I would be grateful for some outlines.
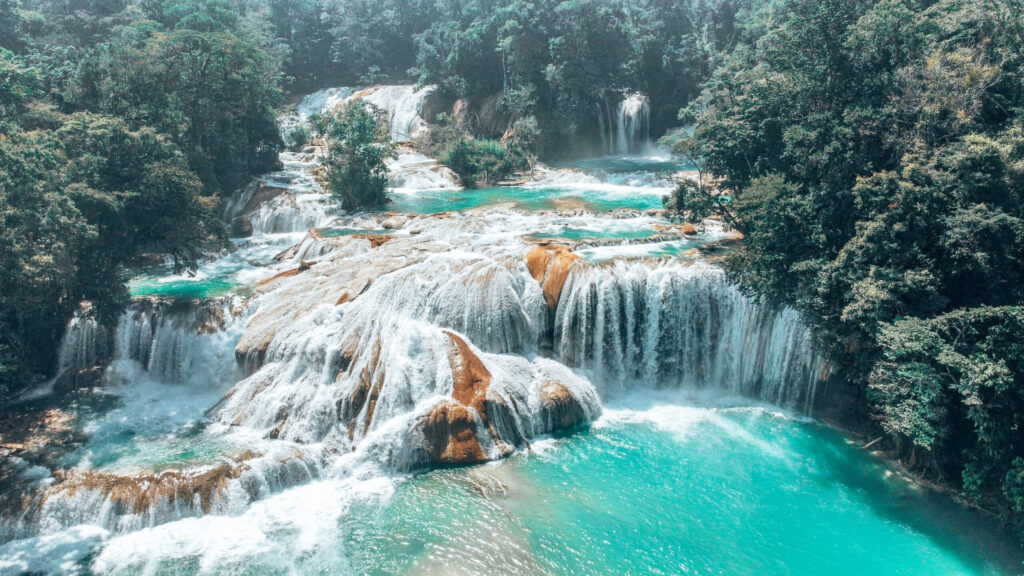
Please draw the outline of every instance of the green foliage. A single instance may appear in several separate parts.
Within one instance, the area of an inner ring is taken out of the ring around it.
[[[15,392],[32,382],[38,372],[45,372],[52,357],[53,345],[63,329],[64,317],[76,307],[78,293],[76,264],[78,255],[97,237],[95,232],[62,189],[59,172],[63,160],[58,141],[50,134],[28,134],[12,131],[0,138],[0,378],[0,395],[6,391]]]
[[[879,338],[883,356],[871,373],[869,392],[871,399],[878,404],[883,429],[901,441],[920,464],[930,467],[940,477],[959,477],[966,494],[981,501],[992,498],[1005,517],[1023,531],[1021,479],[1024,447],[1020,431],[1024,425],[1024,307],[977,307],[944,314],[927,320],[913,318],[882,325]]]
[[[474,138],[462,123],[442,114],[437,119],[437,123],[431,131],[431,151],[459,176],[464,186],[471,187],[492,184],[512,174],[531,170],[535,160],[532,151],[539,131],[535,117],[529,116],[518,119],[501,140]]]
[[[761,15],[764,28],[740,43],[711,75],[701,94],[679,114],[694,130],[675,144],[720,182],[711,192],[684,185],[667,200],[669,208],[703,217],[712,212],[736,225],[747,239],[726,261],[730,275],[751,291],[796,308],[822,332],[837,373],[863,391],[901,458],[941,479],[958,485],[973,499],[1003,511],[1019,526],[1019,440],[1020,374],[1019,306],[1024,305],[1024,172],[1021,160],[1024,91],[1020,90],[1024,21],[1005,1],[967,3],[956,0],[922,3],[907,0],[784,0]],[[733,199],[725,205],[708,201],[723,196]]]
[[[179,271],[193,269],[205,250],[224,247],[225,227],[216,217],[217,193],[229,193],[255,173],[275,166],[280,141],[273,111],[281,100],[279,61],[250,36],[250,23],[236,6],[219,0],[146,3],[138,7],[119,0],[38,1],[27,12],[16,1],[0,4],[0,41],[19,53],[0,48],[0,305],[0,404],[28,385],[53,373],[55,347],[68,320],[83,300],[92,302],[91,311],[109,323],[129,299],[124,282],[124,265],[142,251],[170,255]]]
[[[284,145],[290,149],[298,149],[308,144],[311,137],[310,129],[304,125],[298,125],[291,128],[283,134]]]
[[[494,182],[514,170],[515,163],[507,149],[501,142],[494,140],[466,138],[460,138],[449,145],[441,160],[456,173],[468,187]]]
[[[125,117],[134,126],[152,126],[170,135],[185,152],[192,168],[211,192],[230,193],[243,184],[251,174],[273,169],[281,143],[273,112],[281,100],[276,65],[263,51],[229,33],[180,29],[167,34],[140,30],[142,37],[127,33],[99,47],[81,66],[80,91],[74,103],[79,106]]]
[[[26,24],[24,15],[22,14],[21,5],[17,0],[0,0],[0,49],[5,49],[15,51],[20,51],[24,46],[26,41],[25,32]]]
[[[318,136],[326,140],[327,152],[321,159],[321,178],[326,188],[337,198],[341,200],[343,209],[380,208],[388,202],[386,195],[388,172],[386,160],[397,156],[396,147],[391,139],[385,111],[361,99],[357,99],[331,114],[314,119],[314,129]]]

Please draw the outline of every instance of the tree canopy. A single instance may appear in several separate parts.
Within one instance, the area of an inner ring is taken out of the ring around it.
[[[1015,408],[1024,396],[1024,376],[1020,364],[1019,308],[1024,302],[1024,138],[1022,57],[1024,21],[1013,3],[997,0],[983,2],[892,0],[786,0],[765,14],[763,33],[738,45],[712,74],[699,96],[680,112],[680,119],[695,126],[672,144],[702,161],[703,169],[719,180],[718,187],[681,186],[668,202],[684,218],[706,208],[719,213],[743,232],[746,241],[728,260],[729,274],[752,292],[779,304],[796,306],[822,334],[840,378],[859,392],[900,457],[933,477],[959,486],[972,498],[999,510],[1024,531],[1021,466],[1024,440]]]

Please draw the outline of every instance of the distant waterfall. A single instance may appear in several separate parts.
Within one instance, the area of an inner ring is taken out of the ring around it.
[[[353,88],[327,88],[306,96],[296,107],[293,113],[281,118],[282,130],[288,130],[307,121],[311,115],[328,113],[334,110],[341,104],[357,98],[361,98],[383,109],[387,112],[392,138],[397,142],[406,142],[424,134],[429,127],[421,115],[423,102],[434,90],[434,86],[426,86],[418,89],[413,85],[387,85],[363,89]]]
[[[603,106],[599,106],[598,120],[604,149],[607,154],[620,155],[640,152],[650,141],[650,109],[647,97],[641,93],[626,94],[615,106],[606,102]]]
[[[414,86],[397,85],[399,86],[382,86],[363,98],[367,101],[387,111],[392,139],[397,142],[405,142],[416,139],[426,133],[429,127],[421,115],[423,102],[433,91],[433,87],[429,86],[418,89]]]

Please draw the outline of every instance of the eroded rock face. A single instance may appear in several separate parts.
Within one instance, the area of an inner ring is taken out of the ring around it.
[[[91,492],[91,497],[103,500],[111,509],[110,514],[116,516],[128,514],[138,515],[161,505],[176,508],[191,508],[198,503],[199,511],[205,514],[210,512],[215,501],[227,487],[230,480],[237,479],[250,468],[245,462],[259,456],[254,453],[243,453],[231,462],[223,461],[212,466],[191,470],[176,470],[135,475],[124,475],[97,471],[79,472],[74,470],[58,471],[54,474],[58,482],[46,497],[74,498],[79,492]]]
[[[434,407],[423,419],[422,430],[425,439],[429,462],[433,464],[450,465],[479,463],[488,459],[481,446],[477,434],[478,427],[476,416],[468,407],[455,402],[442,402]]]
[[[251,237],[253,233],[253,225],[250,218],[243,216],[237,216],[231,220],[231,230],[230,232],[232,237],[241,238]]]
[[[542,286],[546,303],[551,310],[555,310],[563,287],[568,276],[572,264],[580,258],[565,245],[543,241],[527,251],[525,258],[528,269],[535,280]]]
[[[541,412],[542,418],[548,428],[553,431],[573,428],[587,423],[587,415],[586,411],[577,398],[564,384],[554,381],[546,381],[540,388]]]

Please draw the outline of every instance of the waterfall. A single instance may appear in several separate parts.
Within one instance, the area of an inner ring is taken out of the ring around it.
[[[135,301],[119,320],[114,339],[114,363],[127,361],[136,363],[153,378],[166,383],[182,383],[199,380],[236,381],[239,376],[233,362],[232,342],[234,337],[225,331],[228,325],[234,323],[237,304],[228,299],[218,299],[207,301],[184,301],[153,299],[140,299]]]
[[[39,503],[24,516],[1,527],[8,536],[55,532],[82,524],[96,525],[118,535],[186,518],[243,510],[253,502],[286,488],[308,482],[321,476],[321,457],[316,450],[279,446],[263,454],[243,450],[233,456],[223,456],[208,464],[191,469],[129,474],[97,470],[82,471],[74,470],[59,471],[54,477],[61,481],[48,490]]]
[[[420,153],[403,150],[396,159],[389,159],[387,163],[389,171],[389,186],[392,192],[414,194],[422,191],[439,190],[459,190],[457,175],[447,167]]]
[[[729,284],[721,270],[706,264],[640,260],[593,264],[559,248],[550,259],[523,257],[521,241],[492,239],[485,245],[466,244],[460,227],[473,225],[440,216],[413,218],[405,227],[420,229],[417,234],[388,236],[380,245],[355,236],[307,239],[296,252],[317,257],[317,264],[305,272],[283,274],[262,289],[257,309],[235,352],[251,372],[218,409],[216,418],[299,443],[324,443],[342,451],[369,451],[375,460],[402,469],[434,463],[422,453],[425,420],[455,394],[453,375],[461,361],[453,355],[449,341],[459,337],[488,376],[488,418],[513,421],[503,432],[477,432],[482,452],[491,458],[501,455],[502,447],[550,429],[537,423],[545,409],[536,399],[548,381],[567,388],[576,412],[590,413],[593,395],[622,393],[637,388],[717,389],[795,408],[810,409],[822,366],[811,335],[792,310],[773,311]],[[503,230],[501,220],[474,224]],[[550,359],[537,358],[550,349]]]
[[[637,386],[719,389],[756,398],[775,404],[810,410],[822,366],[809,330],[801,324],[793,309],[771,310],[728,283],[720,269],[705,265],[657,264],[618,261],[606,267],[575,266],[569,275],[555,314],[554,335],[555,354],[563,363],[582,369],[608,390],[622,390]]]
[[[58,349],[57,368],[54,377],[40,388],[29,392],[26,397],[50,393],[54,387],[73,388],[95,384],[101,375],[103,364],[110,359],[111,349],[111,336],[109,330],[88,314],[88,304],[77,311],[68,324],[63,335]]]
[[[296,107],[294,111],[281,119],[282,132],[307,122],[311,115],[331,112],[341,104],[357,97],[386,110],[393,140],[397,142],[406,142],[417,138],[427,131],[428,125],[421,115],[423,102],[434,90],[434,86],[426,86],[418,89],[412,85],[388,85],[362,89],[350,88],[327,88],[306,96]]]
[[[647,97],[639,93],[625,94],[623,99],[618,102],[613,115],[612,106],[606,102],[604,106],[599,106],[599,126],[602,136],[602,143],[607,154],[616,155],[624,155],[640,152],[650,142],[650,110]]]
[[[429,127],[421,115],[423,101],[435,90],[431,85],[418,89],[414,86],[409,85],[379,87],[364,97],[365,100],[387,111],[392,139],[397,142],[406,142],[417,138],[425,134]]]

